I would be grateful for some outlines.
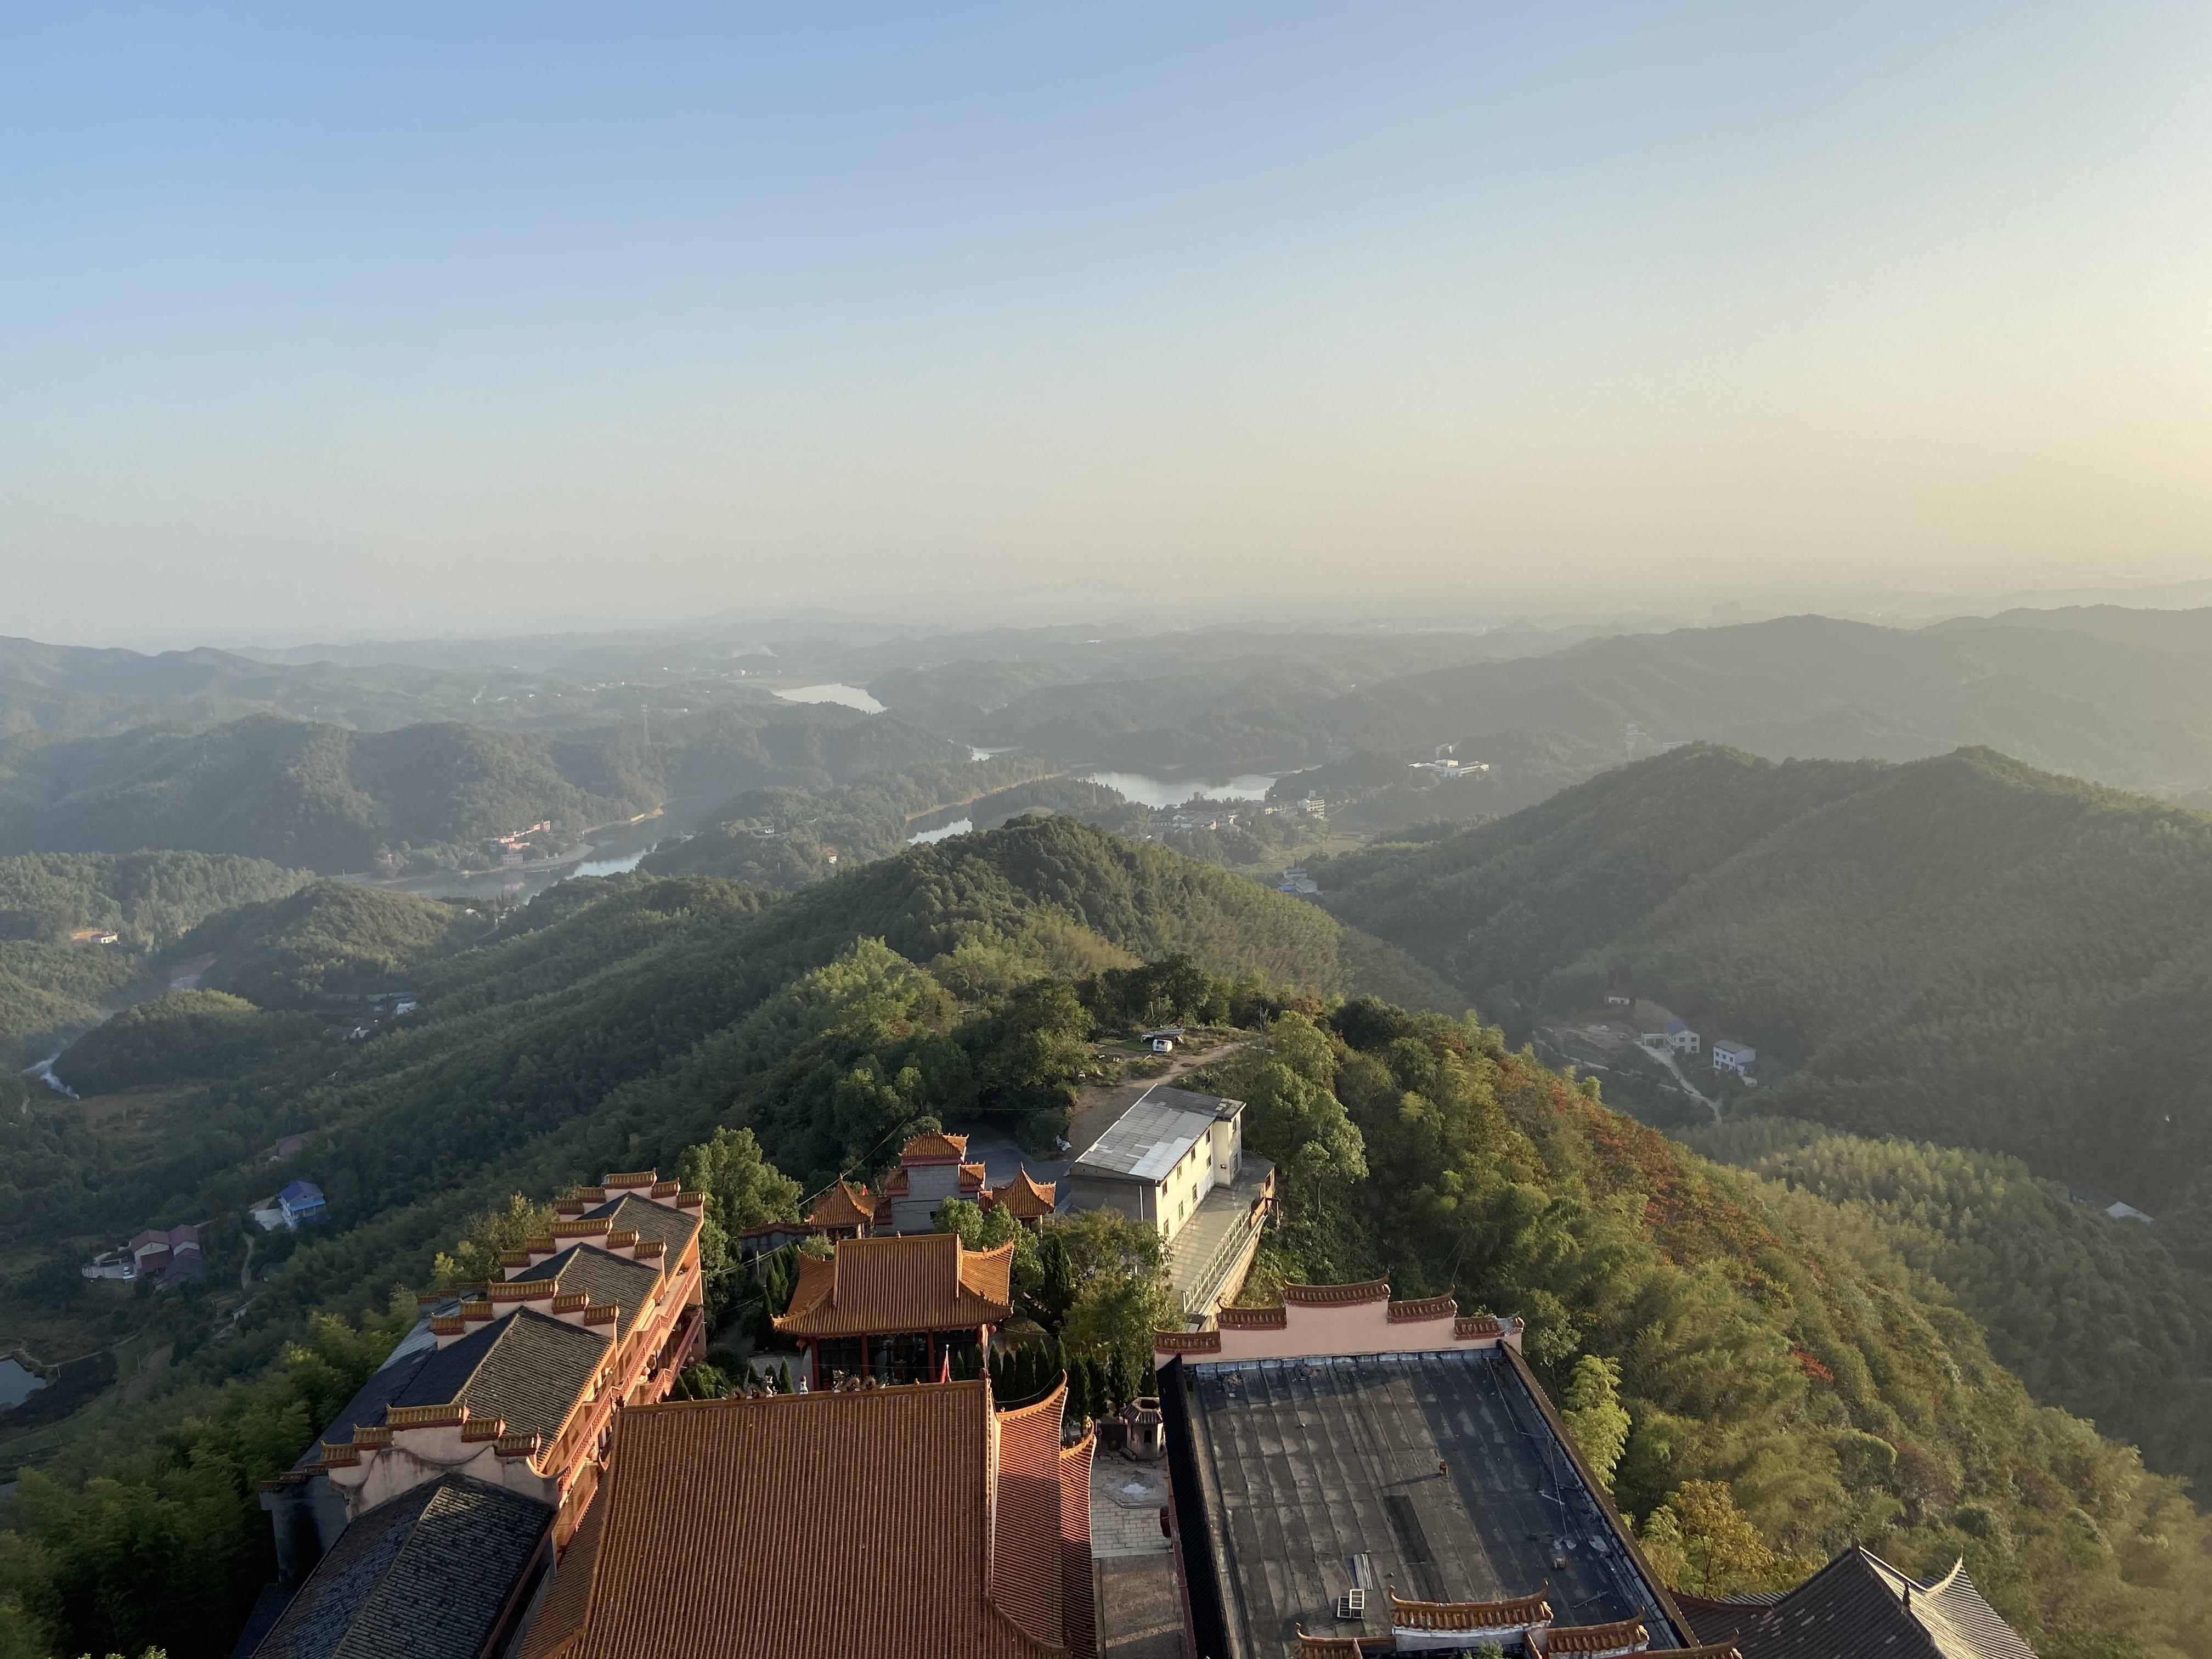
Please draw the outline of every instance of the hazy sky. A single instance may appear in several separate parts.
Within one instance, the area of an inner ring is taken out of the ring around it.
[[[12,11],[0,70],[0,632],[73,640],[489,627],[554,612],[653,617],[773,600],[1097,578],[1200,594],[1377,585],[1589,594],[1819,579],[1999,586],[2212,574],[2212,6],[2187,3],[1735,5],[612,6],[44,5]]]

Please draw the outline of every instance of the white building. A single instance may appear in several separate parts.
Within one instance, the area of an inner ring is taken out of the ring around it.
[[[1240,1117],[1244,1103],[1158,1085],[1133,1104],[1067,1171],[1061,1183],[1073,1209],[1110,1208],[1156,1224],[1164,1239],[1170,1240],[1197,1211],[1209,1192],[1235,1184],[1243,1166]]]
[[[1747,1078],[1751,1068],[1757,1058],[1756,1049],[1748,1045],[1730,1040],[1717,1041],[1712,1048],[1712,1066],[1717,1072],[1729,1072],[1741,1078]]]

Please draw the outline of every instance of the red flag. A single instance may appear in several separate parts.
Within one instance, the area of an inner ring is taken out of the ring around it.
[[[940,1370],[939,1382],[949,1382],[951,1379],[949,1348],[943,1354]]]

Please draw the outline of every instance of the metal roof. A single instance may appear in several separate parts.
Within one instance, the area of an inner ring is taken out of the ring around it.
[[[1232,1119],[1243,1109],[1242,1103],[1157,1085],[1129,1108],[1069,1170],[1072,1177],[1089,1176],[1157,1182],[1165,1177],[1216,1122]]]
[[[1218,1567],[1224,1659],[1280,1659],[1297,1652],[1296,1628],[1334,1636],[1388,1636],[1390,1593],[1420,1601],[1492,1601],[1545,1592],[1561,1626],[1644,1620],[1655,1650],[1680,1646],[1661,1601],[1577,1468],[1518,1370],[1498,1351],[1183,1364],[1188,1430],[1207,1544]],[[1368,1591],[1364,1617],[1338,1620],[1335,1599],[1354,1587]],[[1179,1467],[1177,1505],[1188,1491]]]

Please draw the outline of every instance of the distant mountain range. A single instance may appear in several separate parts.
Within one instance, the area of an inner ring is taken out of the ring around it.
[[[1729,743],[1770,757],[1913,759],[1971,744],[1991,745],[2039,766],[2136,789],[2182,796],[2212,786],[2212,653],[2191,643],[2212,635],[2212,612],[2108,614],[2098,610],[2087,627],[1978,621],[1911,632],[1817,617],[1595,640],[1550,653],[1437,667],[1316,696],[1311,680],[1263,673],[1223,684],[1185,679],[1055,685],[1018,696],[954,733],[989,746],[1019,743],[1075,758],[1134,765],[1306,765],[1364,750],[1422,758],[1434,745],[1454,744],[1465,762],[1539,739],[1592,750],[1584,775],[1672,743],[1700,739]]]
[[[716,798],[767,785],[821,787],[894,768],[967,762],[967,750],[901,720],[829,705],[762,704],[667,720],[648,749],[633,731],[566,735],[501,731],[447,721],[371,732],[265,713],[206,727],[149,726],[61,742],[21,738],[0,746],[0,852],[127,852],[151,847],[240,854],[326,873],[366,870],[388,853],[404,866],[477,856],[481,840],[550,819],[554,845],[567,846],[582,830],[641,813],[677,795]]]

